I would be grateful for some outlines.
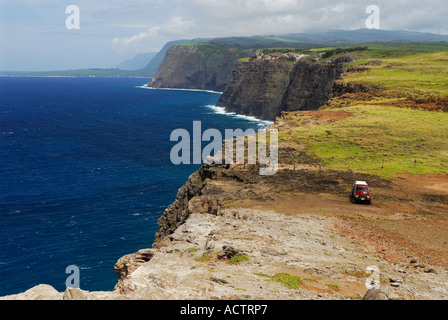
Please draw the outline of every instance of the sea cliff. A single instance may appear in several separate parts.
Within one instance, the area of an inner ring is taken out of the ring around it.
[[[252,50],[246,50],[225,46],[202,43],[195,44],[184,44],[171,47],[168,51],[156,75],[149,84],[150,87],[159,88],[172,88],[189,89],[210,90],[220,92],[224,91],[230,76],[238,59],[247,57],[253,54]]]
[[[349,56],[344,56],[334,59],[320,60],[319,58],[307,55],[291,54],[269,55],[260,57],[247,62],[242,62],[237,65],[230,78],[226,89],[216,105],[225,107],[227,111],[256,117],[265,120],[272,121],[284,111],[316,110],[325,104],[333,95],[333,84],[341,75],[344,71],[343,64],[352,60]]]
[[[277,53],[265,53],[261,50],[242,49],[210,44],[182,44],[170,48],[157,74],[148,86],[156,88],[174,88],[208,90],[224,92],[216,105],[225,107],[227,111],[256,117],[263,120],[273,121],[284,111],[316,110],[326,103],[333,95],[333,85],[345,70],[344,63],[351,61],[351,57],[347,55],[332,59],[322,59],[320,54],[309,52],[305,54],[288,52],[283,54]]]

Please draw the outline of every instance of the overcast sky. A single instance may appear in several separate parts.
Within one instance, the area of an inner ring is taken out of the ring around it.
[[[381,30],[404,30],[448,34],[448,4],[446,0],[367,0],[345,0],[341,1],[327,0],[132,0],[125,1],[109,0],[0,0],[0,70],[7,71],[63,70],[67,69],[97,67],[103,68],[114,67],[123,60],[133,57],[138,53],[159,51],[167,41],[203,37],[243,36],[327,31],[333,29],[354,29],[365,28],[365,22],[368,16],[365,9],[370,5],[377,5],[381,11]],[[80,29],[67,29],[66,20],[69,16],[65,8],[70,5],[77,5],[80,11]]]

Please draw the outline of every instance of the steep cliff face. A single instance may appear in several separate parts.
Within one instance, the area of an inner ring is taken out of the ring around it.
[[[200,169],[191,175],[184,186],[179,189],[176,199],[165,211],[158,221],[159,227],[158,231],[156,233],[156,243],[172,233],[180,226],[183,225],[190,215],[194,208],[196,211],[200,206],[200,211],[206,213],[212,213],[217,214],[216,209],[217,211],[220,206],[216,197],[213,197],[204,190],[206,186],[204,182],[208,179],[213,180],[217,178],[217,172],[206,165],[203,165]]]
[[[322,106],[331,98],[334,81],[338,79],[344,70],[343,63],[352,60],[347,56],[321,61],[314,59],[308,60],[301,57],[295,61],[280,59],[276,60],[260,59],[247,62],[238,63],[230,78],[228,85],[217,105],[225,107],[227,111],[253,116],[266,120],[273,120],[284,111],[315,110]]]
[[[189,89],[212,90],[222,92],[225,88],[236,63],[241,58],[247,57],[253,54],[252,50],[244,50],[217,45],[209,44],[199,44],[191,45],[187,44],[174,46],[169,49],[156,75],[149,85],[150,87],[159,88],[176,88]]]

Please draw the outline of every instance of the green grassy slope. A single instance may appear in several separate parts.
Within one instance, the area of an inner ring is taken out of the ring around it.
[[[359,172],[377,174],[389,177],[399,173],[422,174],[437,174],[448,173],[448,113],[437,112],[366,104],[358,104],[354,106],[341,108],[338,110],[352,113],[350,117],[333,123],[313,126],[301,125],[304,116],[296,118],[296,126],[280,133],[280,142],[292,142],[303,143],[307,146],[307,154],[322,161],[322,163],[327,169],[344,170],[348,169]]]
[[[382,45],[373,50],[353,52],[355,60],[346,66],[359,69],[344,76],[341,82],[347,84],[360,84],[367,88],[376,88],[372,91],[348,92],[331,100],[321,111],[343,111],[352,114],[342,120],[331,123],[319,124],[309,124],[306,113],[297,113],[288,124],[288,128],[280,133],[280,142],[296,142],[306,145],[307,154],[322,162],[327,169],[345,170],[349,169],[358,172],[378,174],[389,177],[402,173],[417,174],[448,174],[448,87],[448,50],[428,50],[427,44],[417,44],[413,50],[403,50],[408,44],[394,45],[388,50]],[[396,50],[397,45],[401,50]]]

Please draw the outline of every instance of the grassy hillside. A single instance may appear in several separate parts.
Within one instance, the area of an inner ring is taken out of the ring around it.
[[[358,104],[354,106],[339,108],[338,112],[349,114],[345,119],[329,123],[322,124],[313,120],[313,116],[306,112],[295,113],[288,121],[288,129],[280,131],[279,142],[295,142],[299,144],[305,144],[309,156],[322,161],[323,166],[328,169],[345,170],[349,169],[357,172],[377,174],[389,177],[399,173],[422,174],[437,174],[448,173],[448,113],[436,112],[393,107],[364,104]]]
[[[445,51],[393,51],[394,54],[387,55],[380,51],[374,51],[369,53],[374,56],[370,57],[365,53],[359,53],[359,59],[352,64],[355,65],[368,64],[374,58],[378,61],[366,66],[367,70],[361,73],[352,73],[343,80],[351,82],[360,82],[373,85],[381,86],[390,99],[394,93],[399,98],[405,98],[407,94],[420,98],[426,98],[432,95],[442,99],[448,97],[448,50]]]
[[[345,170],[349,169],[357,172],[377,174],[388,177],[401,173],[418,174],[448,174],[448,85],[448,51],[420,50],[395,50],[398,44],[393,44],[394,50],[385,50],[384,46],[375,50],[353,52],[355,61],[348,64],[349,71],[338,84],[343,90],[340,96],[333,99],[320,111],[319,117],[312,113],[304,112],[289,113],[286,117],[286,124],[280,132],[280,141],[284,143],[295,143],[305,148],[307,154],[316,163],[320,161],[326,169]]]

